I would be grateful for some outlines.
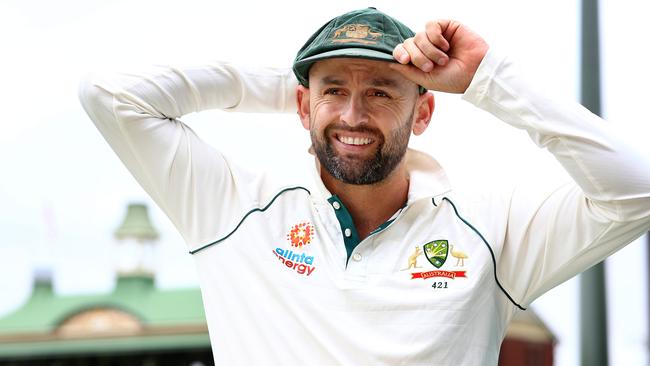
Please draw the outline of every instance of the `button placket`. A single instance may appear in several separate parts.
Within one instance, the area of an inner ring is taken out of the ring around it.
[[[350,260],[353,250],[360,243],[359,237],[350,214],[347,209],[337,196],[333,196],[327,199],[339,223],[342,236],[347,254],[346,263]]]

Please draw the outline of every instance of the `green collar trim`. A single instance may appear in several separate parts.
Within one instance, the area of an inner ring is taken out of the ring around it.
[[[339,221],[340,227],[347,253],[346,264],[348,263],[353,251],[360,242],[359,235],[350,213],[337,195],[333,195],[327,200],[333,208],[338,221]],[[379,233],[390,225],[398,216],[402,209],[406,207],[406,203],[395,215],[371,232],[369,236]]]
[[[388,227],[395,219],[396,218],[391,218],[382,224],[370,233],[370,235],[374,235],[374,234],[378,233]]]

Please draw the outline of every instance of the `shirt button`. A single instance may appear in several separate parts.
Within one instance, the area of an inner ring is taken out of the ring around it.
[[[333,208],[337,210],[341,208],[341,206],[339,202],[338,201],[334,201],[332,204],[333,207],[335,207]]]
[[[347,228],[344,230],[344,234],[346,238],[347,237],[349,238],[351,235],[352,234],[351,229]]]
[[[362,257],[363,256],[359,253],[354,253],[352,257],[353,260],[359,262],[357,261],[361,261]]]

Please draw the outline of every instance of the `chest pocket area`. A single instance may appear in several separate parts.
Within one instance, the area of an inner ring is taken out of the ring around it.
[[[488,300],[481,297],[506,296],[509,301],[516,306],[523,309],[502,287],[496,274],[495,255],[492,247],[480,231],[464,218],[453,202],[446,197],[436,205],[432,205],[433,210],[427,213],[417,212],[417,217],[406,218],[409,225],[407,234],[399,240],[400,251],[393,252],[396,261],[393,266],[392,271],[380,280],[382,286],[396,290],[395,297],[417,299],[418,303],[413,303],[413,307],[439,307],[435,304],[458,307],[471,306]]]

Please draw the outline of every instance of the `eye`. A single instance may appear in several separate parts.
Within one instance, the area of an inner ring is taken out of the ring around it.
[[[370,94],[371,96],[376,97],[390,98],[390,97],[386,92],[379,90],[373,90],[375,91],[371,91]]]
[[[324,91],[325,96],[326,95],[343,95],[343,91],[341,89],[337,88],[329,88]]]

